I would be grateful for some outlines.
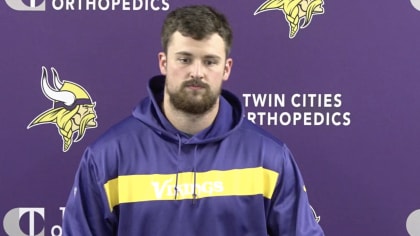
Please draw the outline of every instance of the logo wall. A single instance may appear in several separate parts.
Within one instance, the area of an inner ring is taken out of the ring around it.
[[[53,76],[53,87],[48,83],[47,69],[42,66],[41,87],[43,92],[46,97],[53,102],[52,107],[39,115],[28,125],[28,129],[41,124],[55,124],[63,141],[62,151],[64,152],[68,151],[73,142],[79,142],[84,136],[86,129],[97,127],[95,105],[87,91],[81,86],[73,82],[60,80],[58,73],[55,68],[51,68]]]

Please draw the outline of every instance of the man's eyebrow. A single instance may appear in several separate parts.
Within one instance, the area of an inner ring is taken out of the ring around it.
[[[204,58],[207,59],[216,59],[220,60],[222,58],[220,56],[211,54],[209,55],[205,55]]]
[[[182,51],[174,53],[177,55],[186,56],[192,56],[192,53],[190,53],[185,51]]]
[[[185,51],[178,51],[180,52],[176,52],[175,54],[181,56],[189,56],[189,57],[193,56],[193,54],[189,52]],[[213,54],[207,54],[209,55],[205,55],[204,58],[207,59],[221,59],[221,57],[217,55]]]

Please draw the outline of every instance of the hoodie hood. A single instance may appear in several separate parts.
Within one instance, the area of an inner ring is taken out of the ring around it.
[[[244,116],[244,110],[240,101],[235,95],[226,90],[222,90],[219,102],[220,103],[219,110],[214,122],[211,126],[192,136],[189,136],[176,129],[166,118],[162,112],[160,106],[163,100],[164,89],[165,85],[165,76],[156,76],[149,80],[148,91],[149,96],[144,99],[137,105],[133,111],[133,116],[153,129],[160,134],[177,141],[181,138],[183,143],[194,144],[198,144],[214,142],[224,138],[240,126]]]

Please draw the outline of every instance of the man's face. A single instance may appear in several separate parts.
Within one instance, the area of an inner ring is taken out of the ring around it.
[[[169,100],[176,109],[192,114],[203,114],[213,107],[219,101],[219,97],[221,90],[222,82],[228,79],[232,65],[232,59],[226,59],[225,43],[219,35],[215,33],[201,40],[196,40],[190,37],[184,37],[180,32],[175,32],[170,39],[168,46],[167,53],[159,52],[159,65],[161,73],[166,76],[165,95],[169,97]]]

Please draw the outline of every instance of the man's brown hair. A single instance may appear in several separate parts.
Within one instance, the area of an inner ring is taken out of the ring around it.
[[[196,40],[201,40],[215,33],[222,37],[225,43],[226,52],[226,56],[229,54],[232,42],[232,31],[228,22],[225,16],[211,7],[203,5],[195,5],[191,6],[188,6],[176,9],[168,14],[164,22],[161,33],[161,42],[164,51],[166,54],[171,37],[176,31],[180,32],[184,36],[191,37]]]

